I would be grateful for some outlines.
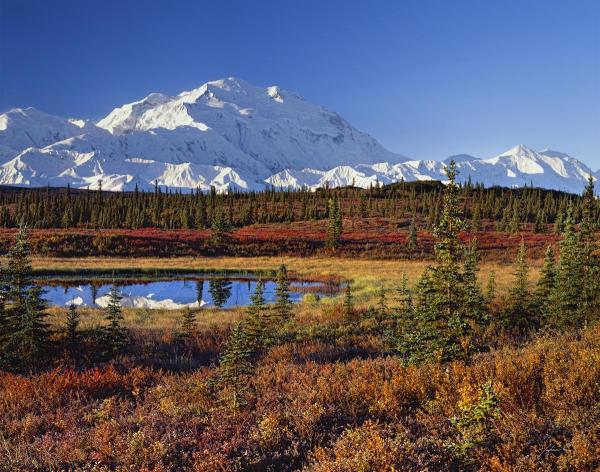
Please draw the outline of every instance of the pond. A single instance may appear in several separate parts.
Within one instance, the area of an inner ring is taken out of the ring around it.
[[[84,281],[75,278],[46,276],[36,282],[44,288],[44,297],[51,306],[67,306],[72,303],[79,306],[104,307],[108,304],[108,294],[114,284],[118,287],[122,297],[121,303],[123,307],[158,309],[173,309],[207,307],[215,307],[224,308],[250,305],[250,296],[254,293],[258,279],[247,277],[241,278],[233,276],[219,277],[179,277],[152,279],[121,278],[117,280],[95,279],[91,278]],[[290,297],[293,302],[301,301],[305,293],[313,293],[320,297],[332,294],[332,287],[317,282],[291,281],[290,290]],[[264,297],[267,304],[275,301],[276,281],[263,279],[265,284]]]

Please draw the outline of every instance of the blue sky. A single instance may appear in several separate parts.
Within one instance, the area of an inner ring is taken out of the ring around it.
[[[0,112],[15,106],[33,106],[57,115],[99,119],[114,107],[157,91],[174,94],[220,77],[238,76],[256,85],[277,84],[338,112],[359,129],[369,132],[391,150],[416,158],[442,159],[451,154],[468,153],[487,158],[521,142],[535,148],[549,147],[567,152],[598,169],[600,164],[600,2],[593,0],[562,1],[550,0],[455,0],[354,1],[350,0],[163,1],[111,0],[0,0]]]

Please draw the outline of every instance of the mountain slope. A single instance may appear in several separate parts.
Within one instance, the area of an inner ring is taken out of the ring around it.
[[[521,187],[526,185],[578,193],[584,188],[589,175],[593,173],[587,166],[566,154],[548,150],[536,152],[523,145],[518,145],[497,156],[487,159],[481,159],[463,155],[457,160],[458,180],[464,182],[470,180],[474,183],[480,183],[486,186],[499,185],[509,187]],[[270,177],[267,182],[276,187],[299,189],[303,187],[316,188],[326,185],[333,186],[353,185],[366,187],[377,182],[384,183],[399,181],[432,180],[446,180],[444,169],[451,157],[442,162],[429,160],[411,161],[395,164],[384,163],[359,165],[354,167],[341,166],[318,174],[319,178],[315,180],[316,170],[306,169],[294,172],[290,179],[290,171],[280,172]]]
[[[445,180],[444,166],[452,159],[457,162],[460,181],[470,180],[487,185],[518,186],[529,185],[575,192],[581,191],[591,170],[575,158],[563,153],[547,149],[537,152],[520,145],[494,157],[481,159],[465,154],[454,155],[441,162],[432,160],[412,160],[386,150],[372,137],[354,128],[336,113],[308,102],[299,96],[276,86],[256,87],[240,79],[228,78],[207,83],[195,89],[173,96],[157,93],[117,108],[96,123],[52,116],[32,108],[11,110],[0,116],[0,184],[25,186],[66,185],[95,188],[101,183],[106,190],[152,189],[155,184],[185,189],[250,190],[261,190],[267,185],[279,188],[292,188],[353,185],[365,187],[405,180]]]

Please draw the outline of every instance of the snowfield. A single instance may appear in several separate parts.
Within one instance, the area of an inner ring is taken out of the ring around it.
[[[97,188],[100,182],[104,190],[151,190],[156,184],[184,190],[199,189],[207,192],[213,185],[219,192],[261,190],[268,186],[284,189],[316,188],[352,185],[363,187],[400,181],[429,180],[444,180],[444,162],[429,160],[413,160],[387,150],[371,136],[354,128],[336,113],[308,102],[299,96],[275,86],[257,87],[235,77],[210,82],[175,96],[153,93],[141,100],[118,107],[98,122],[52,116],[32,108],[10,110],[0,116],[0,184],[24,186],[70,186],[80,188]],[[549,150],[535,151],[520,145],[494,157],[481,159],[465,154],[453,156],[459,168],[459,180],[513,187],[528,185],[580,193],[592,171],[580,161],[561,152]]]

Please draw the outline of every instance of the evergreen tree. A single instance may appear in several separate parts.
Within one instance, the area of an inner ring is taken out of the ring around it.
[[[184,310],[182,317],[182,321],[180,330],[179,337],[183,339],[191,339],[196,331],[197,327],[196,311],[189,308],[189,307]]]
[[[556,271],[554,287],[550,294],[548,308],[548,320],[551,327],[559,329],[574,327],[580,327],[585,324],[584,285],[584,272],[583,253],[580,240],[573,227],[572,220],[572,207],[568,209],[563,238],[560,244],[560,257]]]
[[[495,272],[492,270],[489,275],[487,284],[486,289],[486,293],[485,297],[487,306],[491,307],[495,300],[496,296],[496,291]]]
[[[539,321],[536,317],[532,304],[531,295],[529,290],[528,275],[528,268],[526,260],[526,247],[524,241],[521,240],[515,263],[514,283],[509,292],[509,297],[506,308],[503,313],[503,321],[506,328],[522,334],[538,326]]]
[[[6,271],[6,277],[3,323],[5,327],[3,351],[5,359],[13,359],[14,363],[33,364],[40,361],[49,343],[50,337],[50,331],[46,319],[46,303],[43,297],[43,291],[41,287],[35,284],[32,278],[33,270],[31,265],[30,254],[29,236],[26,228],[22,225],[17,234],[15,242],[8,255],[8,261]]]
[[[412,219],[409,228],[408,246],[409,250],[414,251],[417,247],[417,232],[416,227],[413,220],[412,222]]]
[[[221,207],[217,207],[214,214],[212,222],[211,231],[212,231],[211,240],[212,245],[217,248],[222,248],[229,240],[231,236],[231,230],[230,225],[226,218],[224,213]]]
[[[113,285],[109,293],[108,305],[105,310],[105,318],[108,324],[104,329],[106,344],[109,354],[113,356],[122,352],[126,346],[127,333],[125,328],[121,325],[124,319],[121,306],[121,301],[122,297],[117,287]]]
[[[544,263],[540,271],[540,275],[537,284],[535,294],[535,302],[537,309],[541,310],[542,318],[542,322],[545,322],[547,318],[549,309],[550,296],[554,289],[556,276],[555,257],[554,251],[552,246],[549,244],[545,252]]]
[[[327,249],[336,250],[340,247],[340,240],[342,232],[342,216],[341,211],[337,197],[328,201],[328,216],[327,239]]]
[[[343,312],[345,317],[349,320],[353,319],[354,315],[354,298],[352,292],[352,284],[350,280],[346,284],[345,288],[343,306]]]
[[[449,182],[444,189],[442,210],[434,234],[436,238],[435,253],[435,263],[427,268],[417,285],[417,303],[414,310],[414,326],[402,336],[397,346],[408,362],[445,361],[465,356],[471,348],[470,338],[475,323],[479,321],[479,313],[473,310],[473,300],[467,300],[467,291],[464,274],[461,270],[460,261],[462,246],[458,234],[464,227],[458,200],[458,187],[456,183],[456,163],[451,161],[446,170]]]
[[[476,239],[473,239],[466,252],[462,280],[464,287],[464,297],[463,306],[466,318],[481,324],[488,320],[488,314],[486,308],[486,303],[477,279],[477,275],[479,268],[477,257],[477,246]]]
[[[595,238],[595,234],[598,228],[598,217],[597,204],[595,196],[594,183],[592,176],[590,174],[582,199],[582,219],[580,227],[580,234],[583,254],[583,294],[584,324],[600,317],[600,262],[597,253],[598,248]]]
[[[220,359],[219,370],[219,385],[221,388],[221,398],[232,410],[237,410],[246,404],[245,394],[248,392],[248,381],[252,371],[252,365],[251,361],[252,349],[248,340],[246,330],[239,323],[234,325],[226,347]]]
[[[290,283],[288,277],[286,266],[282,263],[277,274],[277,284],[275,290],[276,299],[274,306],[275,321],[279,323],[285,322],[291,319],[293,315],[292,311],[293,307],[293,304],[291,300],[289,291]]]
[[[256,285],[254,293],[250,296],[251,304],[247,310],[247,318],[245,324],[245,335],[250,347],[255,351],[259,351],[265,344],[268,338],[266,330],[269,329],[266,312],[266,308],[264,296],[264,282],[260,279]]]
[[[410,310],[412,310],[412,294],[409,288],[408,283],[408,279],[405,272],[402,276],[400,288],[398,290],[398,298],[400,313]]]
[[[66,346],[70,357],[74,358],[76,354],[79,347],[79,340],[80,336],[78,330],[80,319],[80,315],[75,304],[71,303],[68,308],[66,320]]]

